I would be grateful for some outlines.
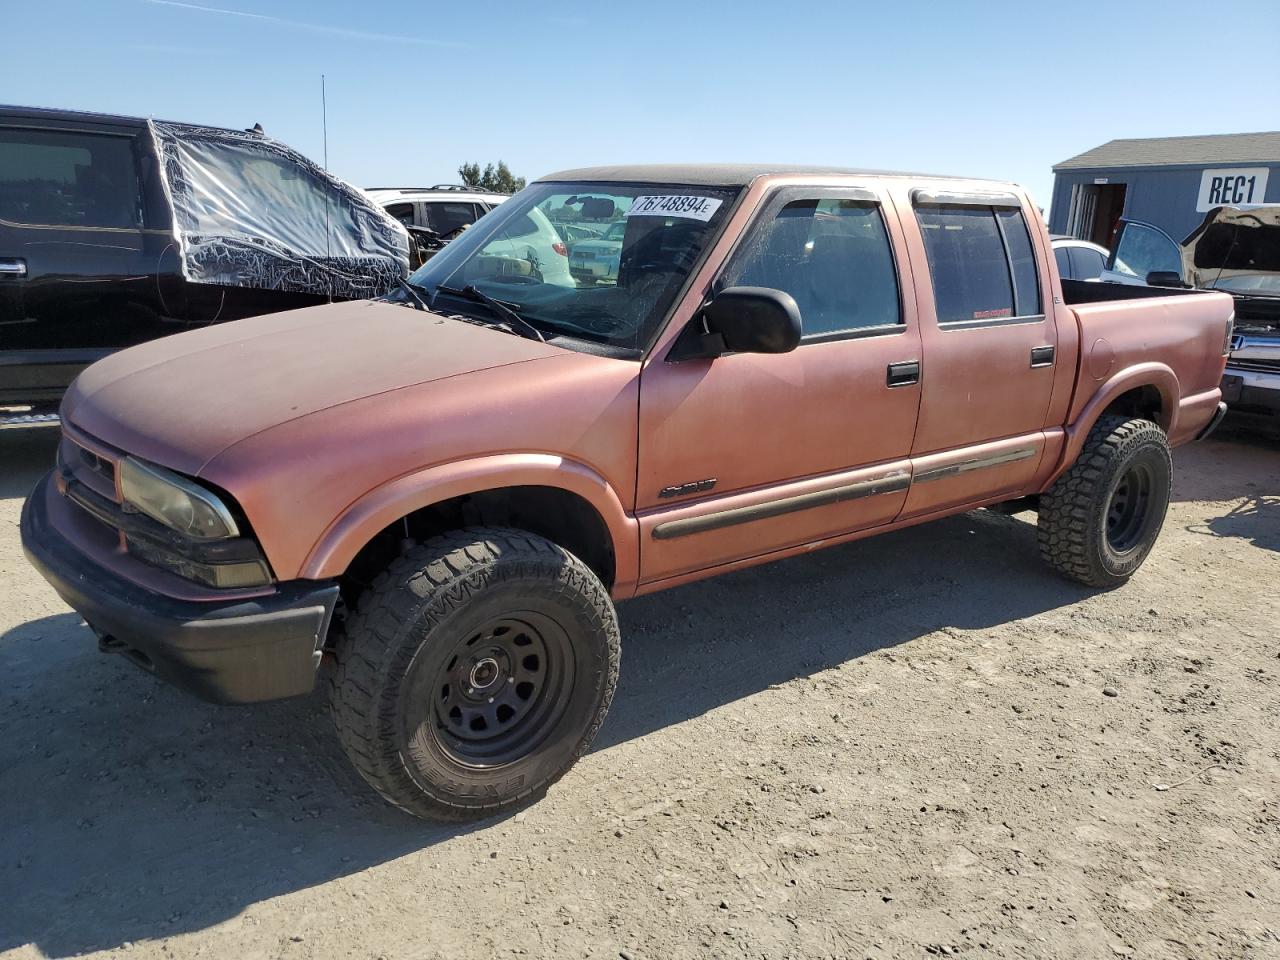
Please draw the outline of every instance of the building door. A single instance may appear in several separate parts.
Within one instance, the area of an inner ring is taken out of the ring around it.
[[[1109,249],[1113,246],[1115,235],[1124,210],[1127,188],[1125,183],[1112,184],[1085,184],[1073,186],[1067,230],[1072,237],[1093,242]]]

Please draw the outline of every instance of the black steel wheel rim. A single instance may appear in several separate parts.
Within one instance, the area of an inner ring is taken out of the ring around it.
[[[1155,476],[1151,468],[1144,464],[1132,464],[1127,467],[1111,494],[1105,518],[1105,532],[1108,544],[1116,553],[1126,553],[1140,546],[1144,539],[1147,525],[1151,515],[1152,498],[1155,487]]]
[[[533,611],[493,618],[462,636],[442,661],[430,690],[431,708],[425,721],[431,725],[438,745],[455,761],[472,766],[494,766],[509,763],[531,754],[552,733],[563,716],[572,690],[573,664],[571,645],[563,628],[551,618]]]

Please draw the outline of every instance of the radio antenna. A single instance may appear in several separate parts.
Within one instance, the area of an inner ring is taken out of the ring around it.
[[[329,272],[329,302],[333,301],[333,276],[332,271],[330,209],[332,198],[327,196],[325,206],[325,238],[327,267]],[[324,170],[328,174],[327,123],[326,77],[322,73],[321,78],[322,112],[322,130],[323,162]]]

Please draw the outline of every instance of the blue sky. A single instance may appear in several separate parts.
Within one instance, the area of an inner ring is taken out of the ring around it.
[[[321,157],[320,74],[327,75],[330,167],[358,185],[420,185],[455,180],[459,162],[503,159],[529,178],[560,168],[602,162],[753,160],[891,168],[1005,178],[1024,183],[1047,208],[1054,163],[1112,138],[1280,129],[1280,64],[1267,47],[1280,32],[1280,4],[1265,2],[926,3],[909,0],[875,3],[628,2],[440,4],[422,0],[50,0],[0,0],[0,102],[84,109],[244,127],[260,121],[269,133],[317,159]]]

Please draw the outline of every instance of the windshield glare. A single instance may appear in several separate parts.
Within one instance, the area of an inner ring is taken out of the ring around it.
[[[426,289],[435,310],[493,318],[475,304],[437,289],[441,286],[458,290],[471,286],[513,307],[549,338],[562,335],[639,353],[647,346],[698,259],[719,230],[736,192],[730,189],[657,184],[536,183],[497,207],[411,276],[412,283]]]

